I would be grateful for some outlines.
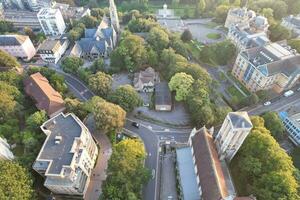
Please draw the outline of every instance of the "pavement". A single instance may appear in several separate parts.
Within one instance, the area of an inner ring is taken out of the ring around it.
[[[108,138],[105,134],[100,132],[95,128],[95,124],[93,119],[92,117],[88,117],[88,118],[85,122],[86,125],[92,134],[92,135],[96,141],[100,148],[99,149],[99,153],[97,161],[93,170],[92,169],[92,174],[88,188],[86,193],[85,200],[94,200],[99,199],[99,197],[102,191],[101,189],[102,187],[103,181],[106,180],[106,172],[108,164],[108,161],[112,153],[111,143],[110,142]]]

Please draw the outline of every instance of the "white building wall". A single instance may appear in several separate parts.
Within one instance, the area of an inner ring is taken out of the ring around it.
[[[0,160],[12,160],[14,159],[14,155],[13,154],[10,150],[10,146],[5,139],[4,139],[0,137]]]

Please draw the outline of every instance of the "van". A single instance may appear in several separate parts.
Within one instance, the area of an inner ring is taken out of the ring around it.
[[[285,98],[286,97],[292,96],[294,93],[294,91],[290,90],[284,93]]]

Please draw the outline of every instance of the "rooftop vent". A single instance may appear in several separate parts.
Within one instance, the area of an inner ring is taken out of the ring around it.
[[[60,144],[60,143],[62,140],[62,136],[55,136],[55,144]]]

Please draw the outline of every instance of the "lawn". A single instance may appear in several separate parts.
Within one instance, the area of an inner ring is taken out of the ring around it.
[[[221,34],[217,33],[210,33],[206,35],[207,38],[216,40],[221,38]]]
[[[249,90],[243,85],[241,84],[239,80],[234,77],[231,73],[231,71],[227,71],[226,75],[227,73],[227,77],[228,75],[231,79],[232,80],[233,80],[245,94],[249,96],[250,94]]]
[[[244,98],[243,93],[242,95],[238,89],[232,85],[233,86],[228,87],[227,90],[229,94],[233,97],[235,96],[236,97],[240,100]]]
[[[194,60],[199,61],[199,55],[200,51],[203,46],[202,44],[197,41],[192,40],[191,42],[186,43],[186,47],[189,52],[191,53]]]

